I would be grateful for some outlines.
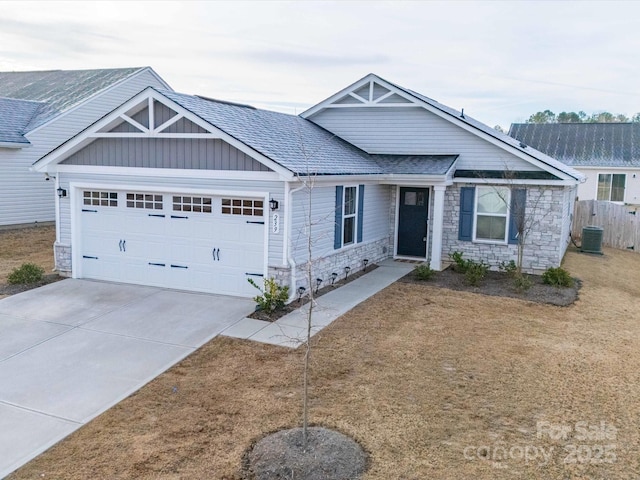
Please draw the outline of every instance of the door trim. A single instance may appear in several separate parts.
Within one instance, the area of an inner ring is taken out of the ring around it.
[[[408,185],[404,184],[402,185],[396,185],[396,193],[395,191],[396,199],[395,206],[394,245],[393,258],[425,261],[429,261],[430,253],[429,249],[430,245],[429,239],[430,235],[431,220],[430,215],[427,224],[427,231],[425,249],[425,257],[418,257],[402,255],[398,255],[397,249],[398,247],[399,221],[400,197],[400,188],[421,188],[429,190],[429,197],[427,205],[428,212],[431,212],[432,187],[423,185]]]

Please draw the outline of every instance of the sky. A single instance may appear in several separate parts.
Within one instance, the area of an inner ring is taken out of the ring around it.
[[[118,1],[114,2],[16,2],[0,0],[0,71],[108,68],[150,66],[176,91],[249,104],[296,115],[370,73],[423,94],[492,126],[525,121],[531,114],[541,110],[625,113],[630,116],[640,111],[640,2],[478,1],[403,1],[191,2]]]

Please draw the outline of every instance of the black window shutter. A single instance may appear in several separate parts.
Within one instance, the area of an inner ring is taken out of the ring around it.
[[[359,185],[358,198],[357,226],[357,243],[361,243],[363,240],[363,227],[364,193],[365,185]]]
[[[509,233],[508,244],[518,244],[518,225],[523,226],[526,202],[526,189],[513,189],[511,192],[511,202],[509,220]]]
[[[336,186],[336,193],[335,216],[334,246],[334,249],[338,249],[342,247],[342,224],[343,208],[342,204],[343,200],[343,186]]]
[[[458,239],[462,241],[472,241],[473,220],[475,196],[475,187],[461,187],[460,206],[459,229],[459,235]]]

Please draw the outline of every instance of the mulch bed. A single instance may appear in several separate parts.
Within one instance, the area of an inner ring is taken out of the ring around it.
[[[540,275],[526,275],[533,284],[529,289],[522,291],[517,290],[514,283],[514,278],[505,272],[489,271],[478,287],[470,285],[466,282],[464,275],[450,267],[442,271],[436,272],[433,278],[427,281],[418,279],[413,271],[399,280],[399,282],[417,284],[422,284],[455,290],[494,296],[506,297],[559,306],[568,306],[574,303],[578,298],[578,291],[581,285],[580,279],[574,279],[574,286],[562,288],[544,284]]]
[[[296,310],[310,301],[308,294],[301,296],[303,297],[286,305],[282,308],[270,313],[265,311],[257,310],[247,317],[255,319],[272,322]],[[353,281],[370,272],[379,267],[374,264],[367,266],[366,270],[361,270],[351,274],[345,278],[337,279],[335,282],[317,290],[314,289],[313,294],[314,299],[319,297]]]
[[[302,428],[287,429],[271,434],[260,440],[246,452],[244,459],[244,478],[258,480],[299,479],[310,480],[355,480],[361,478],[367,466],[367,454],[359,444],[349,437],[339,432],[321,427],[309,427],[307,444],[305,450],[302,439]]]
[[[27,284],[0,284],[0,296],[12,295],[26,291],[52,283],[62,280],[65,278],[57,274],[48,274],[43,276],[43,279],[39,282]]]

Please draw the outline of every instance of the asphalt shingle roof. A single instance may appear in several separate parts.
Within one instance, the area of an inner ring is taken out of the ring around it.
[[[378,154],[371,155],[378,164],[386,173],[395,174],[411,174],[434,175],[445,175],[450,169],[458,157],[458,155],[383,155]]]
[[[58,114],[70,108],[111,85],[141,70],[141,68],[122,68],[120,69],[66,70],[20,72],[0,72],[0,97],[41,102],[45,104],[33,117],[30,122],[25,128],[28,131],[41,125]]]
[[[0,142],[27,144],[31,143],[23,136],[27,126],[40,109],[43,107],[43,103],[30,101],[4,98],[0,98]]]
[[[457,156],[446,156],[445,161],[439,156],[412,156],[370,155],[308,120],[298,116],[291,115],[197,97],[159,89],[160,93],[214,126],[296,174],[341,175],[402,173],[425,174],[445,174]]]
[[[508,134],[514,138],[572,166],[633,167],[640,167],[640,124],[636,123],[560,123],[558,124],[512,124]]]

